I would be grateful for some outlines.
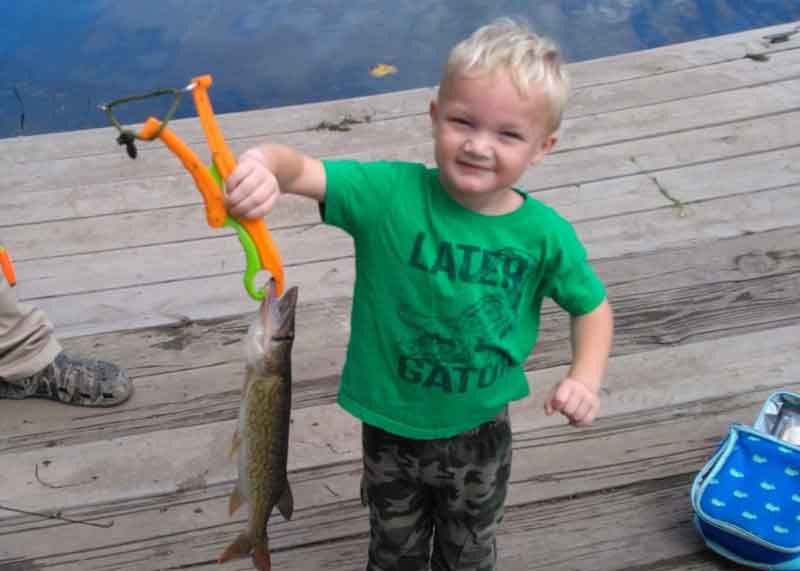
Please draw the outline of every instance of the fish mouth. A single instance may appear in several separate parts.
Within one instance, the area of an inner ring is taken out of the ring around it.
[[[295,286],[286,291],[282,297],[277,296],[275,279],[271,279],[268,292],[261,304],[260,311],[266,339],[277,341],[291,340],[294,336],[295,313],[298,297],[298,288]]]

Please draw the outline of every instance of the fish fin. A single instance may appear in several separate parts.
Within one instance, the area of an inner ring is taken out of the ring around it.
[[[239,430],[237,426],[234,432],[232,439],[231,448],[229,454],[229,460],[233,460],[235,455],[238,451],[241,444],[241,438],[239,434]]]
[[[229,515],[233,515],[241,506],[246,500],[239,487],[239,484],[237,483],[234,488],[229,498]]]
[[[267,550],[265,545],[261,544],[257,544],[254,546],[252,559],[255,566],[258,571],[271,571],[271,560],[269,552]]]
[[[218,558],[218,563],[224,563],[232,559],[242,558],[248,556],[252,547],[248,533],[241,533],[222,553]]]
[[[288,481],[278,502],[277,505],[279,511],[286,520],[290,520],[293,513],[293,495]]]

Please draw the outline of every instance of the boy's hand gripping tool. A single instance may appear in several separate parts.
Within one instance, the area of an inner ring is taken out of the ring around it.
[[[227,226],[235,229],[246,256],[246,268],[243,279],[246,291],[254,300],[262,300],[265,295],[264,289],[255,287],[254,278],[261,269],[270,273],[275,281],[277,295],[282,295],[284,290],[284,272],[280,255],[263,220],[237,219],[227,213],[224,203],[224,181],[236,167],[236,160],[227,145],[216,120],[207,91],[213,81],[211,75],[194,77],[187,89],[191,89],[196,107],[211,153],[212,165],[207,168],[196,154],[171,130],[163,125],[161,121],[153,117],[147,119],[137,137],[144,140],[152,140],[157,137],[176,155],[193,178],[198,190],[203,196],[209,226],[216,228]]]

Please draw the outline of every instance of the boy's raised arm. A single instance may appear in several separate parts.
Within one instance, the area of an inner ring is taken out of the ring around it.
[[[326,178],[324,167],[320,161],[285,146],[268,144],[248,150],[240,158],[236,168],[226,181],[227,194],[226,203],[229,212],[234,216],[246,218],[260,218],[267,214],[273,207],[281,193],[297,194],[322,202],[325,197]]]

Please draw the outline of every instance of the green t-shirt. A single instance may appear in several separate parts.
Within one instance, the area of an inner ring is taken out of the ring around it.
[[[537,340],[542,299],[549,296],[573,316],[591,312],[605,299],[605,288],[586,262],[586,254],[571,225],[551,208],[523,194],[524,204],[509,214],[494,216],[481,215],[464,207],[450,197],[439,182],[438,171],[417,163],[324,161],[327,181],[323,220],[348,232],[354,239],[356,273],[351,320],[351,332],[338,398],[340,405],[362,421],[402,436],[421,439],[444,438],[463,432],[495,417],[508,402],[526,397],[530,392],[522,366]]]

